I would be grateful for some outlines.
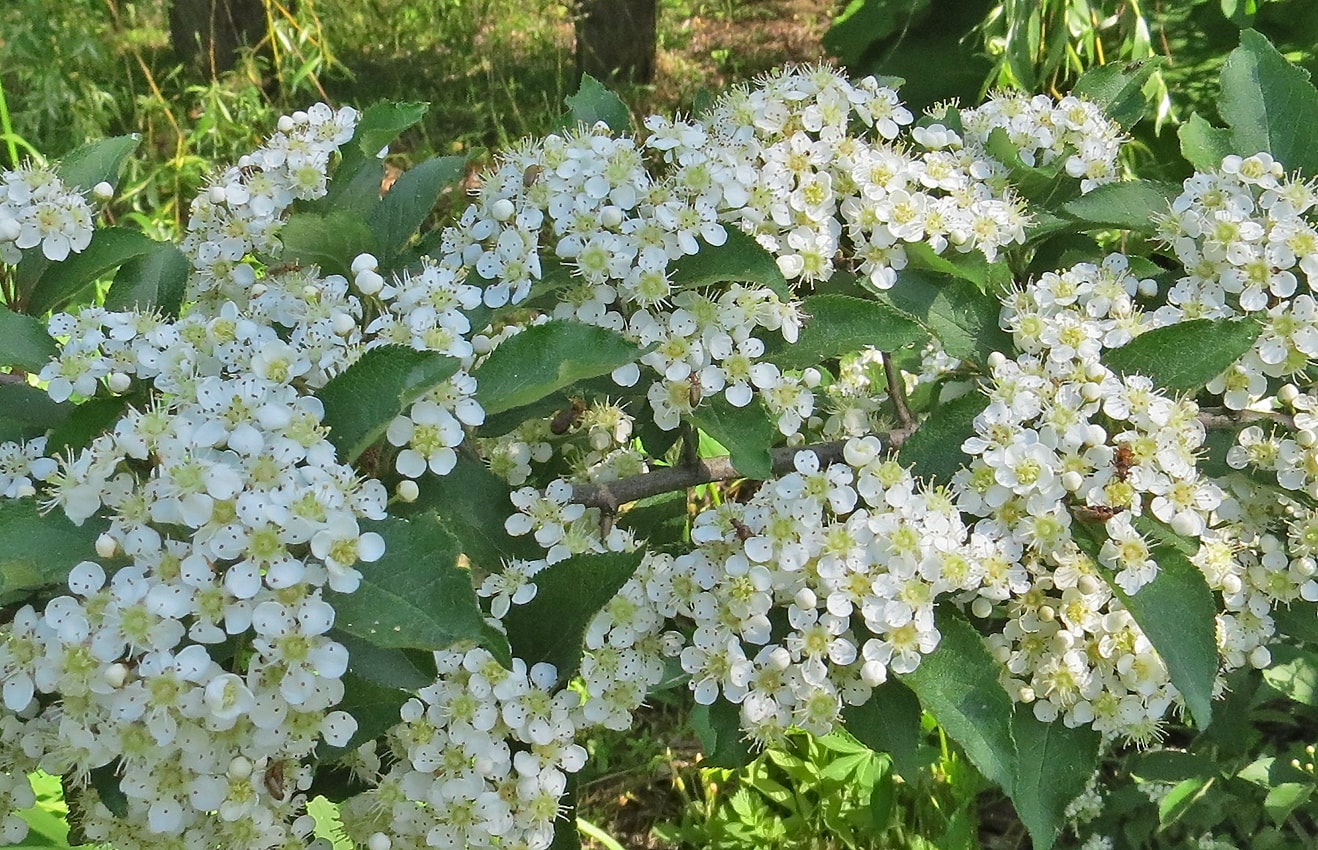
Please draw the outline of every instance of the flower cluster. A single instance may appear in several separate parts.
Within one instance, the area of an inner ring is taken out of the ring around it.
[[[93,212],[82,192],[70,189],[52,169],[30,164],[14,170],[0,171],[0,261],[13,265],[21,259],[23,250],[40,246],[43,257],[57,263],[67,258],[70,253],[79,253],[89,245],[93,234]],[[98,198],[107,198],[111,191],[109,184],[99,184],[94,192]]]

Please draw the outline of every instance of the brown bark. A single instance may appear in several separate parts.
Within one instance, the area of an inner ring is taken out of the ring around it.
[[[576,52],[578,71],[603,82],[650,83],[654,78],[657,29],[657,0],[580,0],[576,25]]]

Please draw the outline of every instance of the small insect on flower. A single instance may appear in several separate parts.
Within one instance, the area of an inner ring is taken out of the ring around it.
[[[266,270],[266,275],[270,277],[284,274],[295,273],[302,270],[302,266],[297,261],[292,261],[269,266]]]
[[[1134,453],[1129,443],[1121,443],[1116,449],[1113,460],[1114,472],[1115,476],[1120,480],[1125,481],[1128,477],[1131,469],[1135,464],[1135,460]]]
[[[1103,505],[1081,505],[1074,508],[1075,515],[1083,521],[1098,522],[1106,522],[1126,509],[1123,507],[1115,507]]]
[[[285,760],[277,760],[270,764],[265,771],[263,781],[266,789],[272,797],[281,801],[285,799]]]
[[[693,409],[698,406],[703,396],[703,387],[698,373],[692,372],[689,377],[689,399],[690,405]]]
[[[579,398],[572,398],[568,407],[556,414],[551,421],[550,426],[551,433],[557,436],[564,435],[579,423],[586,410],[585,402]]]
[[[753,531],[739,519],[732,518],[731,523],[739,540],[743,542],[755,536]]]
[[[532,164],[527,167],[523,174],[522,181],[524,188],[529,188],[535,184],[543,171],[543,167],[537,164]]]

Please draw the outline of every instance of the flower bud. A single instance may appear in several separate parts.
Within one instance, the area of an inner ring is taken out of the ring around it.
[[[101,181],[92,188],[91,193],[94,200],[103,203],[112,199],[114,192],[113,186],[107,181]]]
[[[369,253],[360,253],[353,260],[350,267],[353,274],[357,275],[366,270],[374,271],[378,270],[378,259]]]
[[[100,534],[95,543],[95,550],[98,556],[109,559],[114,556],[118,548],[118,544],[114,537],[107,533]]]
[[[357,288],[363,295],[372,296],[377,294],[383,289],[384,283],[383,277],[375,271],[367,269],[362,271],[355,276],[355,284]]]
[[[398,483],[396,490],[396,494],[401,501],[408,503],[414,502],[419,496],[419,488],[416,482],[410,479],[406,479]]]
[[[971,611],[974,616],[978,618],[986,618],[991,615],[993,608],[992,603],[987,599],[983,597],[978,597],[971,603]]]
[[[389,850],[392,846],[392,842],[389,836],[381,832],[376,832],[370,836],[367,842],[367,846],[368,850]]]
[[[499,198],[491,204],[490,211],[491,217],[495,220],[501,222],[505,222],[511,219],[516,214],[516,209],[512,201],[506,198]]]

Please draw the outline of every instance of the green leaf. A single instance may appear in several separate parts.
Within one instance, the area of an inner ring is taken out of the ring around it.
[[[128,814],[128,798],[121,788],[115,762],[90,770],[90,785],[96,792],[100,800],[112,814],[120,818],[126,818]]]
[[[0,367],[14,367],[27,372],[38,372],[52,359],[58,356],[59,350],[58,344],[48,333],[44,322],[34,316],[15,313],[0,304]]]
[[[969,457],[960,449],[963,442],[974,434],[974,420],[987,406],[988,400],[986,395],[972,391],[938,407],[925,418],[898,450],[898,458],[901,463],[912,466],[913,474],[931,480],[947,483],[955,472],[969,462]]]
[[[280,258],[283,262],[309,266],[316,265],[324,274],[340,274],[352,281],[351,265],[353,258],[362,253],[375,254],[378,250],[374,235],[365,221],[359,216],[347,211],[335,211],[326,214],[300,212],[290,215],[279,233],[283,248]]]
[[[744,407],[735,407],[720,393],[697,407],[689,417],[695,425],[728,449],[732,465],[746,477],[764,480],[772,477],[772,460],[769,449],[778,436],[778,432],[763,405],[757,398]]]
[[[469,571],[457,565],[460,548],[457,540],[441,526],[436,518],[423,516],[410,520],[391,518],[364,526],[383,535],[386,545],[385,554],[376,562],[356,565],[362,574],[361,585],[352,594],[330,594],[336,611],[335,628],[383,648],[441,650],[461,640],[480,640],[485,637],[484,616],[477,602]]]
[[[877,301],[842,295],[816,295],[805,299],[802,306],[805,321],[795,343],[788,343],[775,336],[767,347],[765,358],[785,369],[807,368],[833,358],[869,347],[888,352],[923,342],[929,335],[918,322],[889,304]]]
[[[924,709],[933,715],[949,736],[960,744],[971,761],[985,777],[1012,794],[1016,757],[1011,732],[1013,706],[999,679],[999,668],[980,636],[970,624],[957,615],[939,609],[937,619],[941,640],[936,649],[924,657],[915,671],[901,677],[902,682],[915,693]]]
[[[349,713],[358,723],[357,729],[345,746],[341,748],[323,745],[324,753],[317,753],[323,761],[334,761],[365,743],[382,735],[389,729],[401,722],[400,708],[415,695],[407,690],[385,686],[364,678],[351,670],[342,677],[344,688],[344,698],[333,708]]]
[[[1206,172],[1215,171],[1220,168],[1223,158],[1232,153],[1234,149],[1230,131],[1213,126],[1197,112],[1177,130],[1182,155],[1195,169]]]
[[[153,251],[156,243],[138,231],[120,227],[98,228],[86,249],[62,262],[50,264],[44,271],[32,291],[26,306],[26,312],[37,315],[61,308],[95,281],[128,261]]]
[[[143,402],[145,396],[135,393],[117,396],[97,396],[71,407],[65,419],[49,435],[45,453],[50,456],[70,454],[75,455],[90,444],[95,438],[113,427],[125,414],[130,404]]]
[[[555,665],[560,682],[567,681],[575,672],[580,660],[583,636],[591,620],[614,596],[633,574],[643,558],[643,552],[584,554],[571,557],[548,567],[536,574],[534,581],[538,589],[535,597],[527,604],[513,607],[504,619],[513,656],[525,659],[529,666],[542,661]]]
[[[1318,708],[1318,655],[1312,652],[1283,645],[1278,645],[1271,648],[1273,655],[1273,664],[1262,672],[1264,681],[1271,687],[1293,701]]]
[[[1011,719],[1011,731],[1016,747],[1012,799],[1017,812],[1029,830],[1035,850],[1049,850],[1066,821],[1065,809],[1082,792],[1097,766],[1101,735],[1089,727],[1068,728],[1061,722],[1044,723],[1038,720],[1028,706],[1018,705]]]
[[[1220,114],[1231,129],[1231,140],[1235,152],[1245,156],[1266,150],[1289,170],[1298,170],[1305,176],[1318,176],[1318,150],[1313,143],[1313,131],[1318,125],[1318,92],[1310,81],[1307,72],[1292,64],[1260,33],[1248,29],[1241,32],[1241,45],[1228,56],[1221,73],[1221,92],[1218,104]]]
[[[790,299],[790,286],[778,266],[774,255],[761,246],[752,236],[734,227],[726,227],[727,238],[723,245],[713,246],[701,241],[699,253],[680,258],[671,267],[670,278],[674,286],[692,288],[728,282],[741,282],[760,285],[772,289],[784,302]]]
[[[405,130],[421,121],[430,106],[427,102],[381,102],[364,109],[354,135],[354,141],[359,149],[369,157],[374,158],[379,151],[394,140]]]
[[[449,156],[430,159],[403,173],[395,182],[368,219],[379,253],[379,260],[384,269],[392,268],[395,259],[430,214],[442,192],[462,177],[466,160],[464,156]]]
[[[0,499],[0,601],[10,602],[33,590],[64,584],[71,569],[82,561],[96,558],[95,541],[107,524],[96,518],[86,520],[81,526],[74,525],[58,509],[42,516],[34,499]]]
[[[822,45],[829,54],[837,58],[843,66],[851,67],[856,65],[871,46],[911,26],[924,16],[930,4],[929,0],[852,0],[836,18],[823,36]]]
[[[341,161],[334,171],[325,197],[306,203],[304,209],[322,214],[335,212],[348,214],[367,221],[381,202],[380,194],[385,174],[385,163],[372,152],[368,155],[355,145],[344,147]]]
[[[1285,606],[1279,606],[1273,609],[1272,615],[1276,625],[1278,633],[1305,642],[1318,644],[1318,604],[1296,600]]]
[[[999,327],[1000,302],[996,297],[981,291],[971,282],[932,273],[916,271],[908,268],[898,273],[896,284],[878,297],[920,322],[933,335],[938,338],[949,355],[982,364],[993,351],[1009,354],[1013,351],[1012,337]]]
[[[1133,180],[1106,184],[1064,204],[1061,211],[1077,220],[1080,230],[1115,228],[1143,232],[1151,232],[1156,229],[1158,220],[1169,211],[1171,201],[1180,193],[1180,186],[1149,180]]]
[[[434,683],[437,673],[433,655],[429,652],[396,648],[385,648],[336,628],[330,631],[328,636],[348,649],[349,659],[348,672],[376,685],[388,688],[414,691]]]
[[[1216,639],[1216,603],[1203,575],[1183,554],[1172,546],[1153,546],[1152,555],[1159,567],[1158,576],[1133,595],[1127,593],[1116,584],[1111,571],[1104,569],[1114,594],[1120,599],[1166,664],[1171,681],[1180,692],[1198,728],[1207,728],[1211,722],[1213,687],[1219,664]]]
[[[1121,375],[1141,374],[1150,377],[1158,387],[1171,392],[1187,392],[1199,390],[1213,378],[1220,374],[1252,347],[1261,330],[1261,324],[1249,319],[1229,320],[1196,319],[1145,332],[1120,348],[1105,351],[1102,358],[1106,366]]]
[[[1269,789],[1263,804],[1264,809],[1277,826],[1281,826],[1289,817],[1294,810],[1309,800],[1313,793],[1315,786],[1310,782],[1303,783],[1293,782],[1281,784]]]
[[[843,717],[847,731],[872,750],[889,754],[898,773],[909,779],[914,779],[922,765],[917,754],[921,737],[921,711],[919,701],[912,691],[896,679],[891,679],[878,686],[864,704],[857,706],[847,705],[843,707]]]
[[[1158,802],[1158,820],[1160,828],[1165,828],[1179,821],[1195,803],[1199,801],[1213,784],[1215,778],[1211,777],[1207,779],[1201,778],[1187,779],[1177,784]]]
[[[1178,782],[1190,778],[1207,778],[1217,774],[1219,767],[1213,759],[1199,754],[1175,750],[1154,750],[1138,754],[1130,768],[1131,774],[1142,779],[1160,782]]]
[[[418,351],[402,346],[389,345],[369,350],[354,364],[328,382],[317,394],[324,406],[323,423],[330,428],[328,438],[335,446],[342,461],[353,462],[385,432],[390,422],[424,394],[452,376],[459,369],[460,361],[432,351]]]
[[[641,352],[637,346],[614,331],[569,320],[555,320],[533,326],[501,343],[473,373],[478,382],[477,399],[489,415],[532,403],[575,382],[607,374],[619,367],[636,360]]]
[[[623,134],[631,131],[631,115],[626,105],[618,95],[608,89],[588,74],[582,74],[580,84],[576,93],[566,97],[564,101],[570,110],[560,124],[569,131],[579,125],[589,128],[602,121],[616,134]]]
[[[508,484],[483,466],[479,461],[460,456],[455,467],[448,475],[428,478],[418,500],[411,508],[416,513],[432,512],[439,516],[445,527],[459,539],[464,554],[476,565],[486,571],[498,570],[503,559],[543,557],[543,552],[530,536],[512,537],[506,531],[501,521],[490,522],[491,517],[505,517],[513,511]]]
[[[165,242],[157,243],[145,253],[127,261],[119,269],[105,299],[105,309],[120,311],[154,309],[169,317],[178,315],[184,295],[186,282],[191,269],[189,261],[175,245]]]
[[[103,181],[108,182],[113,186],[117,186],[120,172],[126,159],[139,145],[141,136],[135,134],[105,139],[87,143],[66,154],[57,165],[55,170],[67,185],[86,191]]]
[[[751,762],[753,755],[740,727],[739,707],[720,697],[709,705],[696,704],[691,711],[691,722],[700,742],[704,758],[703,762],[711,766],[735,769],[743,767]]]
[[[55,403],[45,391],[24,383],[0,382],[0,440],[27,440],[41,435],[66,421],[74,407],[71,403]]]
[[[909,268],[912,273],[929,272],[971,282],[982,293],[999,292],[1011,282],[1010,266],[1002,261],[990,262],[982,252],[975,250],[963,252],[953,250],[937,253],[927,242],[908,243],[903,246],[909,262]]]
[[[1161,59],[1155,58],[1127,63],[1111,63],[1090,67],[1078,78],[1072,90],[1072,94],[1086,99],[1100,106],[1108,117],[1126,129],[1130,129],[1144,116],[1149,102],[1143,93],[1143,87],[1158,69]]]

